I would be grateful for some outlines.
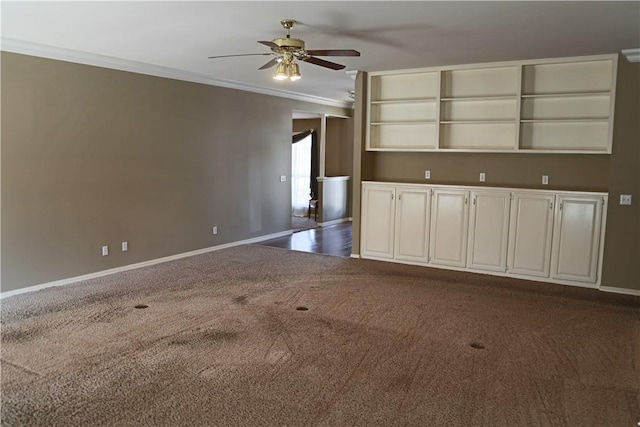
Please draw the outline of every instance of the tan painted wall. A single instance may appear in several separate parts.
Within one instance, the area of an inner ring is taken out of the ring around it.
[[[325,160],[326,162],[326,176],[351,176],[353,172],[353,118],[330,118],[327,119]]]
[[[310,129],[314,129],[317,133],[318,137],[318,144],[321,137],[322,128],[321,130],[321,118],[315,119],[297,119],[293,120],[293,132],[297,133],[306,131]]]
[[[603,267],[602,285],[640,290],[640,180],[638,176],[640,167],[640,110],[638,105],[640,98],[640,64],[629,64],[623,57],[620,62],[616,98],[613,150],[611,155],[521,154],[445,153],[410,153],[364,152],[364,131],[357,128],[365,121],[362,95],[365,91],[365,82],[360,83],[355,115],[356,127],[354,168],[363,180],[439,184],[478,185],[479,172],[486,172],[486,182],[481,185],[493,186],[592,191],[608,191],[610,196]],[[354,241],[353,253],[359,253],[359,217],[360,213],[359,198],[355,194],[361,190],[359,186],[354,188]],[[631,207],[618,205],[619,194],[632,194],[634,203]],[[541,185],[542,174],[549,175],[549,185]],[[430,170],[432,179],[428,181],[424,179],[424,170]]]
[[[280,183],[279,175],[290,175],[292,110],[342,115],[350,114],[349,110],[218,87],[2,52],[1,136],[2,234],[2,292],[213,246],[290,230],[290,183]],[[110,256],[101,257],[102,245],[110,245]],[[129,252],[120,252],[120,242],[129,241]],[[214,236],[211,228],[217,224],[220,233]]]
[[[603,285],[640,290],[640,63],[630,64],[623,58],[619,61],[616,100],[613,152],[610,158],[609,181],[609,202],[603,268]],[[632,206],[619,206],[620,194],[632,194]]]
[[[353,163],[352,192],[352,255],[359,255],[360,251],[360,227],[361,205],[361,182],[364,180],[371,180],[373,176],[373,163],[376,153],[365,151],[366,118],[365,115],[366,108],[365,101],[367,90],[367,73],[363,72],[358,72],[356,77],[355,90],[354,114],[353,118],[354,124]]]

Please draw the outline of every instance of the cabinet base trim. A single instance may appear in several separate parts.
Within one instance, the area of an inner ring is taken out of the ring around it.
[[[604,292],[622,294],[640,297],[640,289],[633,289],[614,287],[604,286],[602,286],[598,289]]]
[[[585,283],[562,280],[554,279],[548,277],[544,277],[520,275],[513,273],[504,273],[496,271],[491,271],[479,270],[462,267],[447,266],[395,259],[387,259],[379,257],[365,256],[360,257],[366,259],[416,266],[429,268],[433,268],[485,275],[509,278],[523,280],[571,286],[592,289],[598,289],[611,292],[617,292],[608,290],[603,287],[599,287],[599,283]],[[618,293],[633,292],[639,292],[636,294],[633,293],[629,295],[640,295],[640,291],[631,290],[622,288],[607,288],[618,290]]]

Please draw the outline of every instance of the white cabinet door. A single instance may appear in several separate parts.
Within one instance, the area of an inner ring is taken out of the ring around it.
[[[401,260],[427,262],[428,256],[428,236],[429,232],[428,225],[430,205],[430,190],[407,187],[397,187],[396,215],[395,238],[395,258]]]
[[[557,200],[554,236],[553,241],[552,278],[592,283],[596,283],[599,254],[603,198],[598,197],[559,195]]]
[[[551,247],[553,224],[553,208],[555,196],[547,194],[525,193],[514,193],[511,205],[511,210],[508,267],[510,273],[542,277],[549,277]]]
[[[394,241],[395,203],[395,187],[391,186],[377,185],[363,185],[361,240],[361,252],[363,256],[367,256],[381,258],[393,258]]]
[[[471,191],[471,198],[472,202],[470,209],[467,267],[474,269],[506,272],[510,200],[510,192],[500,191]]]
[[[468,212],[468,190],[433,189],[429,253],[429,263],[460,267],[464,267],[466,262]]]

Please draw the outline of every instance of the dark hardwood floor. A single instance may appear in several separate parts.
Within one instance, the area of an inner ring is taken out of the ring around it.
[[[305,252],[319,253],[338,256],[350,257],[352,248],[352,226],[351,222],[348,222],[326,227],[322,227],[296,232],[291,235],[258,243],[260,245],[283,248]]]

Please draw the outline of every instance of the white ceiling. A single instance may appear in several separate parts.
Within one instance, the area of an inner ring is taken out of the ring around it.
[[[302,79],[296,83],[272,80],[273,69],[258,71],[271,57],[253,56],[208,60],[207,56],[243,53],[261,53],[270,51],[255,41],[283,37],[284,33],[279,21],[285,17],[298,20],[291,36],[305,40],[308,49],[357,49],[362,57],[327,57],[323,58],[346,65],[346,70],[372,71],[498,61],[614,53],[624,49],[640,47],[640,1],[566,2],[543,1],[527,2],[443,1],[439,2],[355,1],[256,1],[210,1],[44,2],[23,2],[1,1],[3,50],[34,52],[45,46],[107,57],[168,68],[244,85],[341,101],[349,101],[348,91],[354,88],[354,80],[344,71],[334,71],[305,63],[300,64]],[[24,49],[33,44],[37,49]]]

